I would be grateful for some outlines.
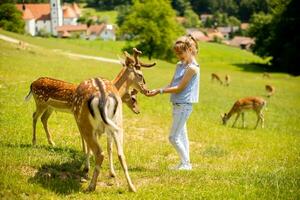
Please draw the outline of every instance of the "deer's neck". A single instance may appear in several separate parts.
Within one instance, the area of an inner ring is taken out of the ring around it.
[[[234,105],[229,112],[228,111],[227,117],[229,120],[231,116],[237,112],[236,108]]]
[[[128,92],[131,81],[129,79],[129,71],[124,68],[123,68],[119,74],[118,74],[116,78],[112,80],[113,83],[119,92],[120,96],[122,97]]]

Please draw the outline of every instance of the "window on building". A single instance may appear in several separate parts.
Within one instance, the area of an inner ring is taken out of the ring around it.
[[[53,7],[55,7],[55,3],[53,3]]]

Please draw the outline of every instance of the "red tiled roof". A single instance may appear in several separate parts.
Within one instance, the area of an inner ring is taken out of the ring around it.
[[[93,33],[97,35],[98,35],[104,30],[106,25],[103,23],[104,24],[96,25],[91,25],[88,29],[89,34],[93,34]]]
[[[23,4],[16,4],[17,9],[21,11],[23,14],[23,19],[33,19],[33,18],[37,20],[50,20],[50,4],[46,3],[42,3],[44,4],[24,4],[25,8],[25,13],[23,10]],[[30,14],[31,12],[31,16]]]
[[[57,27],[56,28],[57,31],[60,32],[69,31],[67,32],[78,31],[85,31],[87,30],[87,26],[84,24],[80,25],[65,25]]]
[[[25,9],[25,11],[23,13],[22,18],[26,20],[29,19],[34,19],[34,17],[30,10],[29,9]]]
[[[72,3],[72,7],[75,13],[79,16],[81,13],[81,11],[77,4],[74,2]]]
[[[241,23],[241,25],[240,26],[242,30],[244,30],[248,29],[249,25],[249,23]]]
[[[70,37],[72,35],[67,31],[63,31],[62,35],[60,36],[63,37]]]
[[[63,9],[63,14],[64,18],[76,18],[77,16],[77,15],[73,9],[74,8],[72,8],[68,6],[64,6]]]
[[[254,44],[254,40],[252,38],[248,37],[239,36],[235,36],[230,42],[229,40],[229,44],[233,46],[238,46],[243,45]]]

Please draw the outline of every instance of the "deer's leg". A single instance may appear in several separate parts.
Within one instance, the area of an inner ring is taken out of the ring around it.
[[[83,137],[81,137],[82,141],[83,151],[85,155],[85,162],[83,171],[84,173],[84,178],[87,179],[89,178],[90,161],[91,150],[87,144],[85,142]]]
[[[242,114],[242,125],[244,129],[245,127],[245,118],[244,114],[245,116],[244,112],[240,113]]]
[[[261,122],[261,127],[264,128],[264,116],[263,112],[260,112],[259,115]]]
[[[78,122],[77,125],[77,126],[79,130],[81,136],[82,148],[83,151],[85,156],[84,166],[83,170],[84,174],[84,178],[86,179],[90,178],[89,177],[88,173],[89,175],[90,163],[90,154],[91,150],[87,144],[85,140],[83,133],[84,135],[84,133],[80,125],[79,124]],[[76,120],[77,122],[77,119]]]
[[[43,113],[46,109],[46,107],[44,106],[36,105],[36,110],[33,114],[32,119],[33,117],[33,136],[32,141],[33,145],[36,145],[36,124],[38,119]]]
[[[50,132],[49,134],[47,123],[49,118],[53,112],[53,109],[49,108],[42,114],[41,120],[44,128],[44,130],[45,130],[48,142],[51,146],[54,146],[55,144],[52,139]]]
[[[136,192],[136,189],[132,182],[128,172],[128,168],[126,163],[125,156],[123,150],[122,140],[123,136],[123,131],[122,129],[117,131],[112,132],[112,135],[117,148],[118,157],[124,172],[129,188],[130,191],[132,192]]]
[[[237,121],[240,116],[240,112],[239,114],[238,112],[235,120],[232,126],[233,127],[234,127]]]
[[[112,147],[113,149],[112,137],[109,133],[107,136],[107,149],[109,161],[109,171],[110,169],[109,173],[110,177],[115,177],[116,175],[113,164],[113,158]]]
[[[255,130],[256,129],[261,119],[261,113],[260,112],[256,112],[257,116],[257,121],[255,126]]]
[[[97,137],[94,132],[93,128],[90,126],[91,127],[86,127],[83,129],[81,130],[83,131],[82,134],[83,135],[86,142],[87,147],[91,149],[95,157],[95,167],[92,178],[89,185],[87,190],[90,191],[94,191],[96,187],[98,177],[100,172],[100,168],[102,164],[104,157],[103,152],[98,142]]]

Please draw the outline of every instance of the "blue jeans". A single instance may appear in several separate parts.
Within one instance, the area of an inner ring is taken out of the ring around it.
[[[170,142],[175,148],[181,160],[181,164],[190,164],[189,147],[189,142],[187,133],[186,122],[188,119],[192,111],[192,104],[179,104],[173,103],[173,121],[171,131],[169,136],[169,140]]]

